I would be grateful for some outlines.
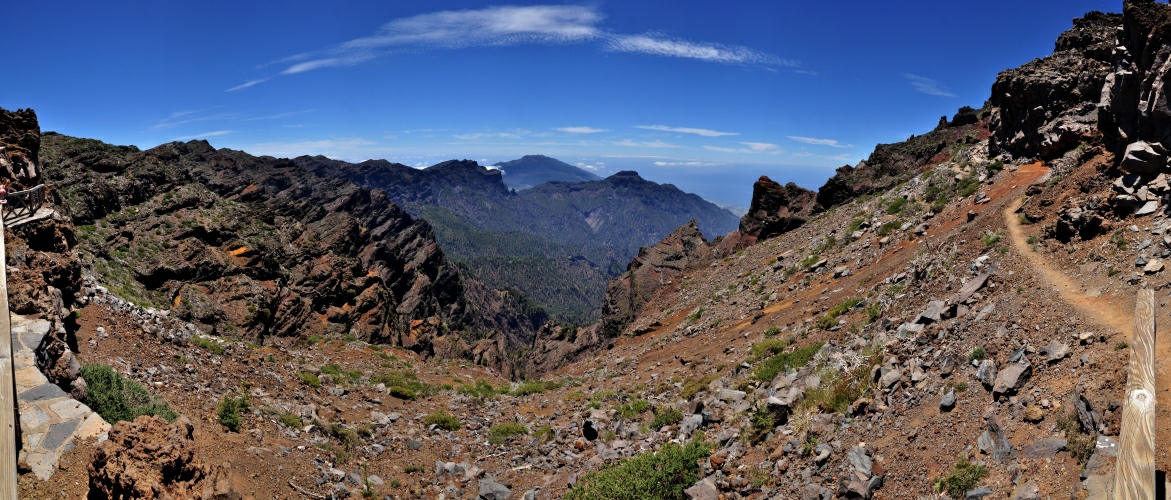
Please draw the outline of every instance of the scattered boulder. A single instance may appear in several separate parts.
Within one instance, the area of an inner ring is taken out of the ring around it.
[[[985,359],[980,364],[975,376],[978,381],[988,389],[992,388],[997,377],[996,365],[994,361],[990,359]]]
[[[986,420],[987,428],[985,432],[981,434],[977,440],[977,444],[980,451],[991,455],[994,460],[1001,463],[1008,463],[1014,454],[1013,448],[994,415],[989,415]]]
[[[699,500],[720,500],[720,496],[719,491],[713,480],[709,477],[699,481],[684,491],[688,499]]]
[[[947,412],[952,410],[955,406],[956,402],[955,392],[953,388],[941,397],[940,403],[940,407],[941,411]]]
[[[1035,459],[1052,458],[1059,452],[1065,449],[1067,445],[1067,440],[1059,438],[1046,438],[1038,441],[1022,449],[1021,453],[1024,458]]]
[[[1124,172],[1132,174],[1155,174],[1160,172],[1167,164],[1166,150],[1158,143],[1151,144],[1144,141],[1138,141],[1127,145],[1119,167]]]
[[[1069,346],[1055,339],[1041,349],[1041,354],[1048,363],[1054,363],[1066,357],[1069,352]]]
[[[513,497],[510,489],[504,485],[489,479],[481,479],[479,482],[478,496],[480,500],[509,500]]]
[[[105,498],[143,498],[147,499],[184,498],[234,500],[242,498],[232,487],[229,477],[230,465],[224,464],[213,467],[202,463],[197,455],[193,437],[194,425],[185,417],[180,417],[170,425],[158,417],[140,416],[133,422],[119,422],[108,432],[108,439],[99,445],[88,468],[90,496]]]
[[[1030,379],[1032,371],[1032,365],[1021,363],[1013,363],[997,374],[992,391],[994,395],[1003,395],[1016,393]]]

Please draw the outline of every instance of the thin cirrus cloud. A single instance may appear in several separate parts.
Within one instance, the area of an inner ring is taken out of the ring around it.
[[[956,97],[956,95],[949,90],[940,82],[930,78],[908,73],[903,75],[911,85],[914,90],[924,94],[943,97]]]
[[[855,146],[851,144],[844,144],[836,140],[797,136],[786,136],[791,140],[805,144],[827,146],[837,148],[852,148]]]
[[[616,146],[631,147],[665,148],[677,148],[681,146],[675,144],[664,142],[660,140],[638,142],[640,141],[634,141],[630,139],[624,139],[621,141],[611,143]]]
[[[263,65],[288,64],[279,74],[251,80],[226,90],[232,92],[252,87],[279,75],[290,75],[331,67],[354,66],[401,50],[454,49],[477,46],[504,46],[522,44],[564,44],[598,42],[603,50],[667,57],[687,58],[714,63],[796,68],[800,63],[746,47],[688,40],[655,32],[636,35],[609,33],[598,26],[605,17],[593,6],[538,5],[534,6],[497,6],[477,10],[443,11],[392,20],[383,25],[372,35],[351,40],[326,49],[298,54]]]
[[[633,128],[649,130],[671,132],[691,134],[707,137],[717,137],[724,136],[739,135],[739,132],[724,132],[707,129],[682,127],[671,127],[663,125],[640,125]]]
[[[563,127],[554,129],[563,132],[573,134],[591,134],[605,132],[609,130],[602,129],[586,126],[573,126],[571,127]]]
[[[223,136],[233,133],[235,131],[229,130],[219,130],[215,131],[211,131],[187,136],[176,137],[171,140],[175,141],[189,141],[189,140]]]
[[[753,154],[768,154],[772,155],[779,154],[783,152],[778,145],[769,143],[749,142],[740,142],[746,147],[737,148],[706,145],[702,148],[712,151],[728,153]]]

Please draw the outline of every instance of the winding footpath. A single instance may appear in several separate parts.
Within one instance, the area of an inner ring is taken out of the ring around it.
[[[1122,332],[1128,340],[1134,338],[1134,297],[1127,296],[1121,299],[1111,299],[1104,296],[1092,296],[1085,293],[1085,288],[1057,269],[1041,254],[1033,250],[1027,242],[1015,213],[1023,203],[1023,198],[1013,202],[1006,207],[1003,214],[1013,248],[1029,262],[1031,268],[1046,282],[1051,285],[1063,300],[1077,308],[1090,321],[1113,331]],[[1165,471],[1171,470],[1171,334],[1157,321],[1155,353],[1156,363],[1156,466],[1158,470]],[[1167,319],[1164,311],[1155,315],[1161,319]],[[1155,301],[1165,303],[1166,294],[1162,300],[1157,296]]]

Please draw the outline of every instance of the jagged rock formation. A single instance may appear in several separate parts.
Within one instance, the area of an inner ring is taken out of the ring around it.
[[[31,109],[23,109],[12,112],[0,109],[0,174],[6,179],[14,181],[14,186],[18,188],[35,186],[39,181],[40,171],[39,155],[40,143],[39,126],[35,112]]]
[[[710,262],[712,254],[706,238],[701,234],[694,220],[679,228],[655,245],[641,248],[638,255],[628,266],[627,271],[610,282],[603,305],[602,317],[599,321],[600,334],[604,337],[618,336],[632,320],[645,303],[665,284],[680,275],[683,270]]]
[[[545,318],[525,314],[519,298],[468,278],[447,259],[432,236],[431,228],[392,204],[382,192],[373,192],[338,178],[316,176],[290,161],[213,148],[204,141],[166,144],[146,151],[47,133],[42,150],[46,176],[60,191],[65,211],[79,224],[82,256],[120,295],[195,323],[204,331],[261,342],[268,337],[321,334],[352,335],[371,342],[396,344],[429,354],[436,338],[459,332],[471,342],[490,332],[507,346],[526,345]],[[413,322],[430,319],[438,327],[426,330]],[[466,343],[456,334],[448,342]]]
[[[133,422],[119,422],[109,432],[108,439],[100,444],[89,466],[89,498],[195,499],[213,500],[231,500],[242,498],[232,487],[229,477],[230,464],[221,464],[213,467],[202,462],[196,453],[192,423],[185,417],[180,417],[170,425],[158,417],[140,416]]]
[[[1111,51],[1116,42],[1115,32],[1121,21],[1121,15],[1092,12],[1074,21],[1074,27],[1059,37],[1052,55],[1000,73],[992,87],[991,96],[993,135],[989,144],[990,154],[1008,153],[1016,157],[1038,157],[1051,160],[1098,133],[1098,102],[1111,69]]]
[[[1100,126],[1110,150],[1120,157],[1127,146],[1136,141],[1158,142],[1165,148],[1171,144],[1171,111],[1165,86],[1171,55],[1171,6],[1150,1],[1128,1],[1123,4],[1124,13],[1121,20],[1114,16],[1111,34],[1117,33],[1117,37],[1111,37],[1110,42],[1114,44],[1112,72],[1106,76],[1101,92],[1101,106]]]
[[[787,232],[800,226],[816,211],[817,206],[816,193],[798,186],[791,182],[783,186],[773,181],[766,176],[762,176],[754,183],[750,209],[741,219],[739,227],[740,234],[755,241],[769,238]]]

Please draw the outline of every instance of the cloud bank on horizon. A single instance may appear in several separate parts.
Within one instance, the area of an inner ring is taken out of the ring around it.
[[[353,66],[393,54],[397,50],[454,49],[482,46],[503,46],[523,44],[553,44],[598,43],[604,50],[664,57],[684,58],[722,64],[753,65],[769,68],[781,67],[798,68],[799,62],[741,46],[687,40],[656,32],[631,35],[609,32],[599,26],[605,17],[594,7],[578,6],[539,5],[535,6],[498,6],[475,10],[443,11],[396,19],[386,23],[373,35],[353,39],[325,49],[298,54],[263,65],[283,65],[284,69],[273,75],[249,80],[225,91],[234,92],[249,88],[280,76],[297,74],[332,67]]]

